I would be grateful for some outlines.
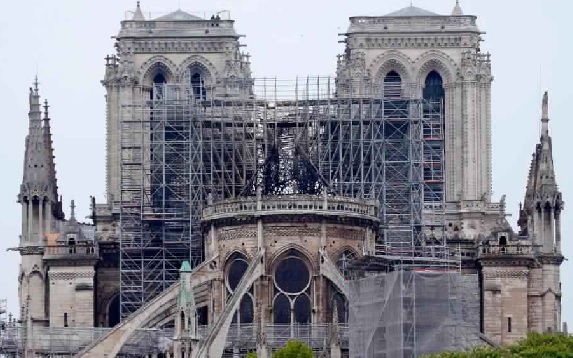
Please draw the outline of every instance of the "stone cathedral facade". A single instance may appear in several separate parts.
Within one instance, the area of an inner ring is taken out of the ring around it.
[[[561,321],[561,212],[564,206],[555,176],[549,122],[549,100],[547,92],[542,100],[540,141],[535,147],[516,233],[506,220],[504,199],[497,203],[492,196],[492,138],[491,88],[493,80],[490,55],[480,52],[482,35],[475,16],[465,15],[457,2],[451,15],[440,15],[411,6],[383,16],[352,17],[345,38],[345,52],[339,56],[336,78],[338,97],[373,96],[370,91],[392,76],[401,98],[422,98],[431,87],[444,105],[443,137],[444,141],[443,194],[446,242],[460,253],[463,272],[479,274],[481,295],[481,331],[495,343],[512,343],[530,332],[560,331]],[[24,173],[17,202],[22,206],[22,233],[15,249],[22,256],[19,275],[20,317],[27,327],[114,327],[120,320],[120,219],[118,201],[122,195],[121,154],[123,104],[154,96],[154,85],[191,81],[195,98],[249,97],[250,57],[240,52],[239,35],[234,31],[233,21],[214,16],[206,20],[179,10],[155,19],[146,18],[138,3],[132,18],[123,21],[116,42],[116,55],[107,58],[103,82],[106,92],[106,200],[101,204],[92,199],[91,223],[77,222],[72,202],[70,218],[65,217],[56,177],[48,103],[41,103],[38,82],[30,90],[29,132],[25,142]],[[377,203],[342,198],[316,199],[299,197],[305,215],[288,220],[270,213],[266,218],[233,216],[222,209],[245,204],[210,202],[214,211],[205,213],[203,227],[206,258],[218,257],[208,265],[215,277],[195,292],[199,324],[208,324],[225,312],[225,298],[235,290],[251,259],[260,257],[256,248],[264,247],[265,270],[245,304],[251,309],[240,309],[235,321],[298,322],[327,323],[338,312],[338,321],[345,321],[340,281],[345,279],[344,262],[365,255],[375,243]],[[288,282],[287,266],[300,274],[304,281]],[[241,83],[230,90],[219,90],[229,78]],[[174,317],[157,317],[154,322],[160,327]],[[322,271],[327,260],[341,272]],[[313,213],[316,205],[338,214]],[[282,198],[268,201],[280,208]],[[262,205],[260,196],[248,205]],[[279,300],[289,309],[280,310]]]

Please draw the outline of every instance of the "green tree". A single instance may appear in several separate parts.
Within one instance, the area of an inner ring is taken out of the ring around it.
[[[550,334],[531,333],[523,340],[513,345],[506,346],[501,348],[482,347],[463,353],[456,353],[448,352],[426,356],[428,358],[523,358],[573,358],[573,336],[558,333]]]
[[[302,342],[296,341],[289,341],[289,342],[272,355],[273,358],[313,358],[314,356],[312,349],[309,346]]]
[[[246,356],[246,358],[257,358],[257,356],[256,352],[248,352]]]

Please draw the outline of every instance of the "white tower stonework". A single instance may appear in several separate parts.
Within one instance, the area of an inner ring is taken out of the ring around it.
[[[164,83],[173,84],[187,82],[192,82],[196,98],[211,98],[220,95],[213,89],[225,87],[223,81],[248,80],[251,74],[248,56],[239,51],[239,41],[240,35],[235,32],[233,20],[222,19],[219,14],[207,20],[180,10],[152,19],[145,19],[139,3],[132,18],[121,22],[121,29],[116,39],[117,55],[107,58],[105,76],[102,82],[106,89],[107,115],[107,188],[108,202],[119,201],[120,189],[120,126],[123,115],[127,119],[132,114],[125,106],[141,100],[151,98],[153,85]]]
[[[340,86],[354,80],[354,91],[369,88],[382,88],[385,76],[393,71],[399,75],[402,83],[402,97],[422,98],[428,75],[434,70],[440,75],[445,93],[446,171],[446,202],[478,201],[489,202],[491,197],[491,69],[490,55],[480,53],[481,32],[476,24],[477,16],[463,15],[458,3],[452,16],[443,16],[412,6],[378,17],[352,17],[345,39],[346,52],[339,61],[338,78]]]

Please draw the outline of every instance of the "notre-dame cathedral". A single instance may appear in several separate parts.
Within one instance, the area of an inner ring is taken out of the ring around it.
[[[506,220],[505,200],[492,197],[492,165],[491,56],[480,51],[482,35],[474,15],[465,15],[457,1],[451,14],[441,15],[412,6],[381,16],[377,14],[351,17],[334,78],[298,79],[289,83],[289,90],[277,90],[277,83],[251,78],[250,61],[231,20],[223,12],[204,19],[180,10],[155,18],[146,17],[139,4],[122,24],[114,40],[116,53],[106,58],[103,85],[106,91],[106,108],[99,109],[106,122],[106,200],[92,199],[90,222],[78,222],[73,201],[70,217],[65,217],[56,174],[48,103],[41,100],[37,79],[29,91],[29,131],[25,141],[23,177],[18,196],[22,211],[22,233],[14,248],[22,256],[18,280],[23,344],[5,352],[17,356],[48,356],[68,332],[92,332],[93,342],[60,349],[57,354],[118,354],[129,341],[118,332],[140,332],[152,328],[191,332],[188,340],[157,344],[141,355],[193,352],[204,339],[208,357],[217,355],[208,347],[219,345],[238,354],[266,345],[272,348],[283,343],[278,337],[308,339],[309,344],[323,348],[334,321],[341,339],[329,340],[331,357],[349,351],[343,331],[348,328],[348,280],[353,279],[351,263],[375,256],[403,256],[435,249],[446,250],[458,273],[477,276],[480,313],[474,316],[482,335],[493,344],[513,343],[529,333],[561,330],[561,212],[564,206],[555,176],[549,121],[549,95],[541,98],[541,133],[533,154],[516,232]],[[212,326],[229,333],[221,339],[216,333],[200,329]],[[229,340],[245,344],[247,350],[233,350]],[[189,307],[193,319],[186,319],[181,305]]]

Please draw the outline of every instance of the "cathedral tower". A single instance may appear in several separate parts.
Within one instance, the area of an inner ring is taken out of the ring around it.
[[[250,79],[251,73],[248,55],[241,53],[239,39],[242,36],[236,33],[233,20],[222,18],[223,12],[206,19],[180,10],[155,18],[145,18],[138,0],[137,6],[131,19],[122,21],[119,33],[115,38],[117,54],[107,58],[105,76],[102,82],[106,89],[107,115],[107,156],[106,173],[108,202],[120,202],[121,121],[132,118],[137,114],[128,108],[139,105],[142,100],[149,100],[158,93],[153,92],[154,86],[165,84],[189,83],[196,99],[208,99],[227,97],[234,92],[239,96],[250,89],[250,83],[244,81]],[[236,90],[219,93],[221,89],[230,87]]]
[[[445,153],[445,166],[442,177],[446,202],[491,201],[491,85],[492,81],[490,55],[479,51],[483,33],[476,24],[477,16],[465,15],[457,2],[451,15],[441,15],[413,6],[407,7],[383,16],[367,16],[353,17],[344,39],[346,46],[344,54],[340,56],[338,64],[338,94],[343,95],[349,91],[354,94],[371,95],[375,97],[420,98],[443,102],[444,122],[434,132],[444,136],[442,149]],[[390,87],[397,87],[397,91],[392,91]]]
[[[45,102],[43,119],[42,116],[38,83],[36,78],[34,88],[30,88],[29,101],[29,131],[26,138],[23,177],[18,200],[22,207],[22,232],[18,249],[22,257],[19,276],[19,287],[21,318],[28,323],[43,325],[47,317],[45,297],[47,288],[45,284],[47,280],[42,258],[45,244],[45,236],[57,230],[59,223],[64,217],[58,196],[57,185],[47,101]]]
[[[548,93],[543,95],[541,123],[542,127],[540,141],[536,146],[532,160],[527,184],[524,204],[521,208],[518,223],[520,229],[517,237],[511,240],[509,232],[499,232],[495,241],[489,242],[480,249],[479,261],[482,268],[484,333],[498,343],[507,344],[513,343],[521,339],[529,332],[553,332],[561,330],[561,297],[560,266],[564,258],[561,251],[561,214],[564,204],[556,182],[552,154],[552,141],[549,134]]]
[[[119,231],[124,239],[120,241],[121,312],[124,317],[178,280],[181,262],[189,260],[193,268],[203,260],[203,252],[200,226],[201,206],[206,198],[203,183],[206,174],[201,167],[206,159],[201,153],[210,129],[223,125],[223,120],[215,120],[213,124],[196,119],[204,115],[210,118],[219,101],[231,101],[251,95],[252,83],[248,56],[240,52],[240,35],[234,30],[234,23],[223,11],[205,19],[180,10],[161,16],[145,16],[138,2],[131,18],[121,22],[121,29],[115,39],[116,55],[107,58],[105,77],[102,82],[106,89],[107,115],[107,199],[113,217],[118,218]],[[225,174],[235,167],[227,162],[220,167]],[[220,174],[226,180],[237,172],[227,175]],[[216,179],[210,178],[210,184],[214,185]],[[236,178],[237,186],[244,182]]]

